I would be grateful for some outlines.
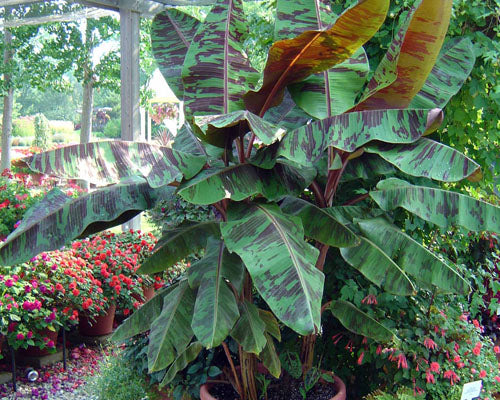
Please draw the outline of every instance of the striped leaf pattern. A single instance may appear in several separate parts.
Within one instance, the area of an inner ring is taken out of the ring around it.
[[[264,70],[264,79],[262,87],[258,92],[250,92],[245,95],[245,104],[249,110],[259,115],[263,115],[268,109],[280,103],[283,97],[285,87],[293,83],[301,81],[309,76],[326,70],[346,60],[378,31],[385,18],[389,4],[389,0],[363,0],[340,16],[332,27],[322,30],[309,30],[292,39],[282,40],[274,43],[270,50],[266,66]]]
[[[487,203],[459,193],[428,187],[411,185],[407,182],[394,178],[379,182],[376,190],[370,192],[370,196],[383,210],[388,211],[401,207],[425,220],[442,227],[447,227],[451,225],[459,225],[474,231],[489,231],[500,233],[500,208]]]
[[[468,178],[476,181],[481,175],[479,165],[463,154],[445,145],[427,138],[422,138],[415,142],[407,145],[375,144],[366,146],[364,151],[377,154],[384,159],[397,167],[408,175],[425,177],[445,182],[456,182]]]
[[[433,285],[446,292],[467,294],[470,289],[469,285],[463,277],[457,273],[455,269],[445,261],[440,259],[431,252],[410,237],[404,233],[397,227],[391,224],[382,218],[358,221],[357,224],[364,235],[384,250],[394,262],[400,266],[407,272],[422,282]]]
[[[160,388],[163,387],[173,381],[178,372],[182,371],[188,364],[196,359],[204,346],[199,342],[194,342],[189,345],[184,351],[179,354],[174,362],[170,366],[166,372],[162,380],[159,385]]]
[[[120,224],[127,221],[141,212],[152,207],[157,200],[172,190],[168,187],[153,189],[141,178],[134,178],[126,182],[98,190],[76,198],[69,197],[56,188],[49,192],[39,204],[35,205],[33,210],[29,210],[21,226],[10,235],[0,248],[0,265],[11,265],[21,263],[44,251],[49,251],[57,249],[69,243],[77,237],[83,237]]]
[[[172,291],[164,298],[162,313],[155,319],[151,326],[151,330],[149,335],[148,356],[148,368],[149,372],[158,371],[167,367],[187,348],[193,336],[191,325],[195,299],[195,295],[188,285],[187,281],[183,281]]]
[[[144,261],[138,271],[138,273],[145,274],[151,274],[163,271],[189,255],[205,247],[209,237],[220,237],[220,231],[218,222],[209,221],[207,222],[186,222],[180,225],[176,228],[170,230],[163,235],[158,242],[155,247],[152,254]]]
[[[267,341],[265,335],[266,326],[264,322],[260,317],[258,308],[253,304],[245,300],[244,302],[240,303],[240,313],[241,315],[230,335],[243,347],[243,350],[250,353],[259,354],[266,345]]]
[[[264,118],[267,121],[283,128],[288,131],[293,130],[308,123],[312,118],[300,108],[296,104],[293,100],[288,90],[286,90],[284,96],[283,101],[278,105],[270,109],[265,113]]]
[[[411,108],[444,107],[454,95],[458,92],[469,75],[475,63],[475,57],[473,45],[469,38],[462,37],[449,39],[444,45],[434,66],[423,87],[413,99],[409,106]]]
[[[247,32],[248,28],[242,8],[242,0],[218,0],[203,24],[194,37],[186,56],[182,72],[185,107],[191,115],[206,115],[227,114],[231,112],[244,109],[242,98],[243,94],[254,87],[259,78],[259,74],[250,65],[247,58],[242,52],[241,43],[243,35]]]
[[[271,375],[278,379],[279,379],[282,371],[281,366],[281,362],[277,353],[272,337],[267,333],[265,332],[266,344],[262,351],[260,352],[259,357],[264,365]]]
[[[379,66],[362,99],[361,103],[356,106],[355,110],[368,110],[397,108],[401,109],[408,107],[412,100],[423,87],[439,55],[448,28],[452,5],[452,0],[421,0],[412,14],[410,20],[402,26],[401,30],[395,37],[386,56]]]
[[[205,164],[205,157],[188,154],[166,147],[143,143],[113,140],[72,145],[41,153],[35,154],[23,160],[30,169],[37,172],[69,179],[84,179],[98,186],[105,186],[131,176],[140,176],[145,177],[152,187],[157,187],[181,180],[183,176],[188,179],[195,175]]]
[[[237,253],[243,260],[257,290],[277,317],[285,324],[300,334],[309,334],[319,330],[321,300],[325,275],[314,267],[319,251],[304,241],[304,232],[300,218],[283,214],[277,205],[269,204],[236,204],[228,209],[228,222],[222,224],[221,229],[225,242],[229,250]]]
[[[374,154],[365,153],[360,157],[349,162],[342,176],[341,182],[349,182],[357,179],[370,180],[382,176],[390,176],[396,174],[396,169],[391,164],[380,157]]]
[[[347,152],[352,152],[369,142],[375,140],[391,143],[411,143],[416,141],[432,127],[437,120],[441,121],[442,113],[426,110],[373,110],[375,111],[356,112],[348,113],[313,122],[286,134],[280,143],[279,155],[303,165],[311,165],[319,159],[329,145]]]
[[[192,265],[188,271],[190,287],[199,286],[191,326],[198,340],[207,348],[213,348],[220,345],[226,338],[239,316],[238,306],[234,295],[225,280],[235,275],[239,277],[240,283],[244,274],[244,266],[237,255],[228,253],[223,242],[214,238],[210,238],[203,258]]]
[[[191,42],[197,30],[201,24],[197,19],[177,9],[171,8],[157,14],[153,20],[151,30],[151,41],[153,54],[161,72],[165,79],[177,98],[182,100],[184,91],[181,74],[183,63]]]

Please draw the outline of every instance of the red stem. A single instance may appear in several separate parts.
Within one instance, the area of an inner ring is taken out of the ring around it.
[[[369,195],[367,192],[366,194],[360,195],[350,200],[343,204],[345,206],[353,205],[358,203],[369,197]]]
[[[237,387],[236,389],[241,398],[242,395],[242,390],[240,381],[238,376],[233,362],[230,353],[229,349],[226,343],[222,341],[222,345],[227,359],[230,365],[235,381],[235,383]]]
[[[326,206],[326,202],[319,185],[316,181],[313,181],[310,186],[310,188],[314,194],[317,203],[320,207],[321,208],[325,208]]]

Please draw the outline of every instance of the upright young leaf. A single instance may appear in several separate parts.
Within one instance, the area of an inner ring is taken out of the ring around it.
[[[207,348],[213,348],[219,346],[226,338],[239,316],[238,306],[235,297],[225,280],[233,275],[242,276],[244,269],[243,264],[237,255],[227,252],[224,243],[218,239],[210,238],[207,243],[207,247],[203,258],[192,265],[188,272],[190,286],[199,285],[191,326],[198,340]]]
[[[183,63],[191,42],[197,30],[201,24],[197,19],[179,10],[170,8],[157,14],[153,20],[151,30],[151,42],[153,54],[163,75],[169,86],[179,100],[183,99],[184,91],[181,74]]]
[[[408,107],[414,97],[423,87],[438,57],[448,28],[452,5],[452,0],[421,0],[414,6],[416,7],[393,40],[385,57],[381,62],[366,90],[361,102],[356,106],[355,110],[367,110],[397,108],[402,109]]]
[[[258,92],[250,92],[245,95],[245,104],[249,110],[259,115],[263,115],[268,109],[280,103],[283,97],[285,87],[293,83],[298,82],[313,74],[324,71],[350,58],[354,53],[358,49],[376,33],[385,19],[389,4],[389,0],[364,0],[342,14],[332,26],[326,29],[314,30],[307,31],[292,39],[280,40],[272,45],[264,72],[264,79],[262,87]]]
[[[379,182],[376,190],[370,192],[370,196],[383,210],[388,211],[401,207],[425,220],[442,227],[447,227],[451,225],[460,225],[470,230],[477,231],[489,231],[500,233],[500,208],[487,203],[459,193],[428,187],[411,185],[407,182],[394,178]]]
[[[304,232],[300,219],[282,213],[277,205],[249,204],[236,204],[228,209],[228,222],[221,224],[221,230],[228,249],[237,253],[243,260],[252,278],[256,288],[274,313],[282,322],[301,334],[309,334],[319,330],[321,301],[324,279],[324,275],[315,266],[319,251],[304,241]]]
[[[195,297],[187,282],[183,281],[172,291],[164,298],[162,313],[153,322],[149,336],[148,355],[148,368],[149,372],[158,371],[167,367],[174,361],[178,354],[183,353],[193,337],[193,333],[190,325],[194,307]]]
[[[253,304],[245,300],[243,303],[240,303],[240,312],[241,316],[231,332],[231,336],[242,346],[244,351],[256,354],[259,354],[266,345],[265,330],[265,324],[260,317],[258,308]]]
[[[246,34],[248,28],[242,8],[242,0],[218,0],[194,37],[185,59],[182,75],[183,79],[185,108],[193,115],[208,115],[225,114],[245,108],[242,99],[243,94],[254,87],[259,78],[259,74],[251,67],[247,58],[242,51],[242,36]]]

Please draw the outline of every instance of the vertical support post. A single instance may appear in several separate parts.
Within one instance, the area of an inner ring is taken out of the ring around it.
[[[140,107],[140,72],[139,59],[140,37],[140,13],[120,8],[121,54],[121,139],[129,141],[135,141],[139,139],[141,132]],[[140,229],[140,216],[138,216],[122,225],[123,230],[133,229],[135,230]]]
[[[17,392],[17,387],[16,378],[17,380],[16,373],[16,367],[15,352],[13,348],[14,347],[10,347],[11,357],[11,367],[12,379],[13,391],[16,392]]]
[[[14,93],[12,85],[12,75],[8,72],[4,74],[4,83],[7,89],[3,99],[2,128],[0,163],[0,173],[5,169],[11,169],[12,131],[12,120],[14,97]],[[3,60],[4,66],[8,67],[13,58],[12,41],[12,33],[10,29],[4,27],[4,41],[5,47],[3,55]],[[12,7],[6,7],[4,18],[6,20],[10,18]]]

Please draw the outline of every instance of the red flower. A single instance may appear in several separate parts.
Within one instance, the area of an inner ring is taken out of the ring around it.
[[[75,297],[79,295],[80,293],[80,291],[79,290],[75,288],[76,289],[73,289],[72,293]]]
[[[365,355],[364,350],[359,357],[357,361],[357,364],[360,365],[361,365],[364,357],[364,353]]]
[[[429,369],[426,372],[426,379],[427,383],[435,383],[434,375],[431,373]]]
[[[460,381],[460,377],[453,371],[452,370],[448,370],[444,372],[444,378],[450,379],[450,384],[453,385],[457,382]]]
[[[437,345],[431,338],[427,338],[427,336],[424,340],[424,345],[426,348],[435,350],[437,349]]]
[[[439,372],[440,367],[439,363],[435,362],[431,362],[430,366],[430,370],[433,372]]]
[[[485,370],[481,370],[479,376],[481,378],[487,377],[486,376],[487,374]]]
[[[0,204],[0,209],[6,208],[10,203],[10,201],[11,200],[7,199],[1,203]]]

